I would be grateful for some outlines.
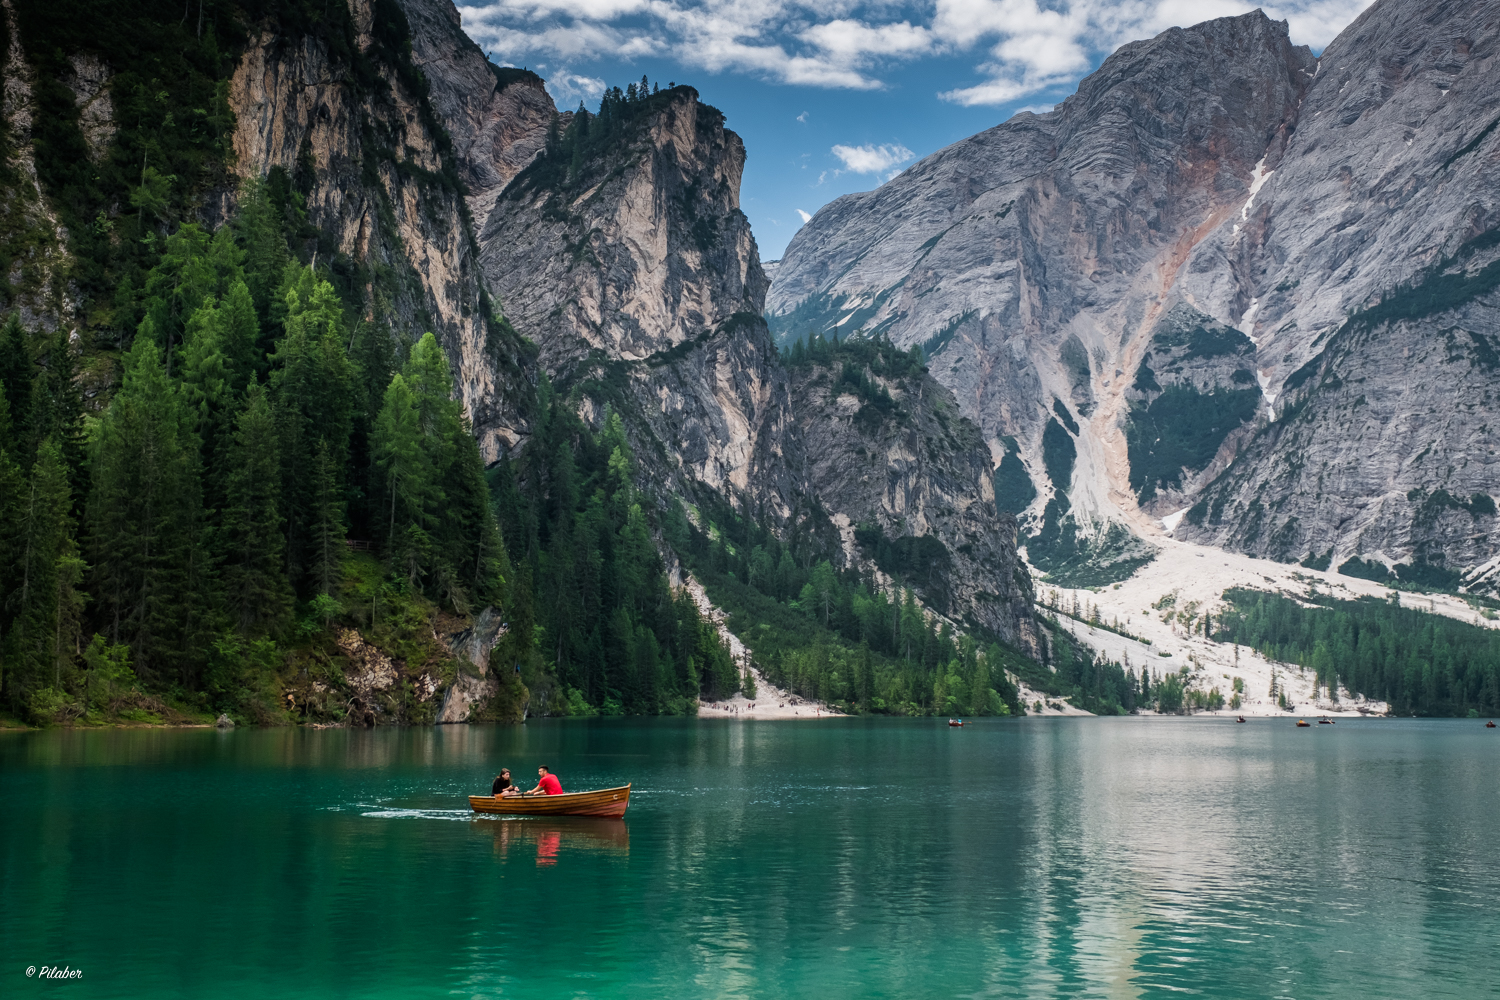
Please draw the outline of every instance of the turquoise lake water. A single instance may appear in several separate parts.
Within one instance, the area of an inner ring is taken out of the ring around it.
[[[1500,995],[1500,735],[1473,721],[1352,720],[1297,731],[1288,720],[991,719],[954,731],[941,720],[845,720],[803,723],[625,719],[437,729],[39,732],[0,734],[0,997],[817,997],[1482,997]],[[550,763],[570,790],[635,782],[624,821],[475,819],[462,796],[484,790],[501,764],[526,777]],[[26,978],[27,966],[82,969],[70,983]]]

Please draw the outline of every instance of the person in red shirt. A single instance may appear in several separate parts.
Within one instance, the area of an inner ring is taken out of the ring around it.
[[[558,795],[563,793],[560,783],[556,776],[552,775],[548,767],[541,765],[538,769],[539,780],[537,785],[526,794],[537,794]]]

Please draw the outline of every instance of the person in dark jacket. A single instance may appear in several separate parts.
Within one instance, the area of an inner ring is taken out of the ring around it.
[[[501,772],[494,780],[492,787],[492,796],[499,797],[518,794],[518,790],[511,780],[510,770],[502,768]]]

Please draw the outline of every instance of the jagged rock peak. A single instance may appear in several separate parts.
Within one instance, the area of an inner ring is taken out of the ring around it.
[[[502,189],[542,151],[548,127],[558,111],[540,76],[528,70],[494,65],[463,30],[461,14],[450,0],[399,0],[411,26],[413,62],[422,69],[430,85],[429,99],[451,136],[476,226],[482,226]]]
[[[1144,557],[1109,524],[1138,517],[1127,461],[1128,376],[1139,368],[1155,323],[1172,308],[1186,256],[1198,240],[1244,207],[1258,180],[1281,155],[1316,65],[1308,49],[1290,44],[1286,25],[1257,12],[1170,31],[1119,49],[1064,102],[1048,114],[1024,114],[932,155],[874,191],[846,196],[826,206],[791,240],[768,297],[768,316],[780,340],[837,327],[887,333],[899,346],[923,345],[936,377],[955,392],[964,413],[979,425],[995,456],[1015,454],[1036,486],[1019,492],[1033,498],[1022,522],[1065,545],[1048,558],[1039,543],[1028,548],[1035,564],[1077,565],[1081,557],[1071,546],[1129,550],[1130,557],[1109,562],[1120,569]],[[1043,438],[1056,401],[1084,420],[1076,446],[1054,437],[1051,461]]]
[[[725,128],[722,112],[700,102],[693,87],[679,86],[630,102],[607,101],[598,115],[580,115],[560,127],[551,146],[512,181],[496,203],[481,233],[484,269],[515,325],[539,344],[543,361],[551,370],[596,348],[616,359],[641,359],[697,337],[738,313],[760,313],[768,286],[749,225],[739,207],[739,190],[746,153],[739,136]]]

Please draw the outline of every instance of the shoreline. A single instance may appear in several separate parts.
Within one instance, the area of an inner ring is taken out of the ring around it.
[[[651,719],[693,718],[744,721],[774,721],[780,719],[901,719],[943,721],[949,718],[962,718],[966,726],[986,722],[1049,718],[1130,719],[1150,720],[1193,719],[1232,720],[1240,715],[1248,720],[1305,720],[1315,724],[1320,717],[1343,721],[1354,719],[1388,720],[1413,719],[1474,723],[1482,726],[1491,717],[1427,716],[1402,716],[1352,710],[1334,711],[1320,710],[1306,711],[1203,710],[1179,714],[1142,710],[1117,716],[1097,715],[1068,706],[1072,711],[1051,709],[1038,713],[1029,710],[1022,716],[907,716],[876,714],[863,716],[818,709],[816,705],[803,701],[795,706],[760,706],[758,711],[738,714],[721,707],[730,704],[726,701],[701,705],[697,716],[635,716],[622,718]],[[264,731],[294,729],[318,730],[343,729],[365,731],[367,727],[332,724],[301,723],[282,726],[258,726],[247,724],[224,727],[203,723],[160,723],[123,722],[92,725],[56,725],[52,726],[0,725],[0,735],[53,731],[81,732],[115,730],[207,730],[211,729]],[[453,726],[519,726],[527,723],[465,722],[455,723],[374,727],[380,729],[417,729]],[[558,721],[587,721],[602,717],[534,716],[535,720]],[[814,709],[813,714],[797,715],[799,710]]]

